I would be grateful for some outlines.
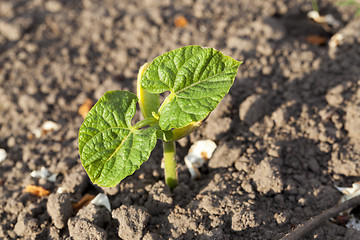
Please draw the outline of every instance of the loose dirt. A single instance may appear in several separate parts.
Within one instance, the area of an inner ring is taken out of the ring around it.
[[[107,0],[102,1],[88,0],[77,1],[57,0],[1,0],[0,6],[0,148],[5,149],[7,156],[0,164],[0,239],[279,239],[299,224],[335,205],[341,195],[333,186],[349,186],[360,178],[360,18],[354,18],[355,7],[340,7],[330,0],[318,1],[321,15],[330,14],[341,23],[337,26],[325,27],[307,18],[306,14],[312,9],[312,1],[288,0],[254,0],[234,1],[230,0],[198,1],[143,0],[129,1]],[[162,151],[160,143],[147,162],[135,173],[113,188],[100,188],[91,184],[79,160],[77,139],[78,131],[83,119],[77,110],[86,102],[96,101],[108,90],[135,90],[137,71],[142,64],[170,50],[192,44],[213,47],[238,60],[244,60],[229,95],[223,100],[201,128],[178,143],[178,155],[180,184],[172,193],[164,184],[164,176],[161,166]],[[183,159],[192,143],[197,140],[210,138],[219,146],[206,166],[201,169],[202,177],[198,180],[191,180]],[[360,239],[357,231],[327,221],[307,235],[305,239]],[[113,211],[90,204],[77,211],[71,206],[87,194],[95,195],[101,192],[107,193]],[[58,174],[55,182],[31,177],[30,172],[46,167],[51,173]],[[29,185],[40,186],[49,191],[51,195],[39,197],[22,190]],[[40,130],[45,121],[54,121],[60,129]],[[343,38],[334,42],[334,34]]]

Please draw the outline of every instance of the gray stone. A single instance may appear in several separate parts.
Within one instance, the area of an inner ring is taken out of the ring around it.
[[[100,240],[107,239],[107,235],[105,231],[105,230],[86,220],[78,217],[73,217],[75,218],[70,218],[68,221],[68,225],[70,236],[75,240],[81,240],[85,239]]]
[[[50,12],[54,13],[60,11],[62,8],[62,4],[60,2],[51,0],[52,1],[47,1],[45,4],[46,11],[47,10]]]
[[[19,236],[24,236],[29,235],[39,230],[39,225],[37,220],[29,215],[29,214],[25,212],[21,212],[18,216],[17,221],[14,227],[14,232]]]
[[[266,158],[260,162],[255,168],[253,174],[252,172],[251,177],[256,185],[257,189],[257,191],[261,193],[266,194],[270,192],[279,193],[283,190],[283,184],[278,172],[275,167],[271,164],[268,158]]]
[[[239,156],[241,152],[241,147],[239,146],[240,147],[235,146],[229,147],[228,144],[223,144],[219,146],[218,146],[214,153],[214,154],[210,159],[208,165],[212,168],[224,168],[231,167],[239,157]]]
[[[70,196],[69,194],[62,194],[54,193],[56,194],[51,194],[48,199],[47,206],[47,210],[52,219],[53,222],[55,226],[59,229],[61,229],[65,227],[66,223],[73,213],[73,208],[71,203]]]
[[[267,109],[268,105],[261,95],[255,94],[250,96],[240,105],[239,114],[240,119],[246,123],[250,126],[252,125],[262,117],[265,113]]]
[[[147,200],[144,205],[148,213],[152,215],[152,216],[156,216],[162,214],[168,209],[172,206],[173,202],[172,194],[168,186],[165,186],[165,182],[161,180],[154,184],[149,191],[149,195],[153,196]]]
[[[355,139],[360,140],[360,106],[358,106],[354,104],[349,104],[346,108],[345,125],[345,129],[347,130],[350,137]]]
[[[70,174],[66,174],[62,183],[61,186],[64,192],[71,193],[79,193],[83,192],[88,185],[89,183],[89,179],[86,173],[81,165],[78,165],[71,169]]]
[[[18,26],[14,24],[11,24],[7,22],[0,20],[0,34],[2,35],[6,38],[11,41],[16,41],[20,39],[21,37],[21,28]]]
[[[118,221],[118,236],[125,240],[142,239],[144,230],[149,220],[149,214],[145,212],[142,208],[133,206],[127,206],[123,205],[119,208],[113,210],[112,215],[113,218]]]
[[[87,220],[92,223],[99,227],[104,227],[106,223],[110,222],[111,216],[110,212],[104,207],[96,206],[93,204],[89,204],[89,205],[80,209],[76,216],[83,219]]]

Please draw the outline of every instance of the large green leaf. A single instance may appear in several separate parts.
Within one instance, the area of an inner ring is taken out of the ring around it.
[[[161,106],[159,112],[160,117],[159,122],[160,129],[166,130],[184,127],[192,122],[196,122],[203,119],[213,110],[214,110],[223,97],[227,94],[234,81],[237,70],[241,62],[237,61],[230,57],[224,55],[220,52],[212,48],[203,48],[199,46],[187,46],[166,53],[156,58],[148,67],[142,76],[141,81],[141,86],[150,93],[161,93],[167,91],[171,93]]]
[[[131,120],[135,114],[137,98],[135,94],[123,91],[111,91],[102,96],[88,114],[79,131],[79,151],[82,163],[92,182],[100,186],[107,187],[115,186],[125,177],[132,174],[135,170],[139,169],[140,165],[148,159],[151,152],[156,144],[156,129],[152,127],[136,130],[131,128]]]

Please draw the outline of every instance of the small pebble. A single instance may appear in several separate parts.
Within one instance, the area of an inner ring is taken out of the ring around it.
[[[46,11],[47,9],[49,12],[53,12],[54,13],[60,11],[62,7],[62,4],[60,2],[54,1],[47,1],[45,4]]]
[[[0,163],[6,159],[7,155],[6,151],[4,149],[0,149]]]
[[[111,206],[108,198],[106,194],[100,193],[91,201],[91,204],[93,204],[97,206],[103,206],[108,210],[111,212]]]
[[[11,138],[10,136],[7,142],[8,147],[12,148],[13,147],[15,146],[16,142],[16,141],[15,137],[12,136]]]

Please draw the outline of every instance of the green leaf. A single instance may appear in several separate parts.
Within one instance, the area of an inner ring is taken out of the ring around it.
[[[203,119],[213,110],[214,110],[223,97],[227,94],[234,81],[237,70],[241,62],[237,61],[230,57],[224,55],[220,52],[212,48],[203,48],[200,46],[187,46],[166,53],[156,58],[148,67],[142,76],[141,81],[141,86],[149,92],[158,94],[169,90],[171,93],[164,101],[159,110],[159,125],[161,129],[166,130],[184,127],[192,122],[197,122]]]
[[[79,130],[79,150],[81,161],[92,182],[100,186],[107,187],[115,186],[123,179],[129,175],[133,174],[135,170],[139,169],[140,165],[148,159],[151,152],[156,144],[156,128],[152,127],[136,130],[131,127],[131,121],[136,111],[136,103],[138,100],[135,94],[123,91],[110,91],[100,98],[93,108],[91,109]]]

